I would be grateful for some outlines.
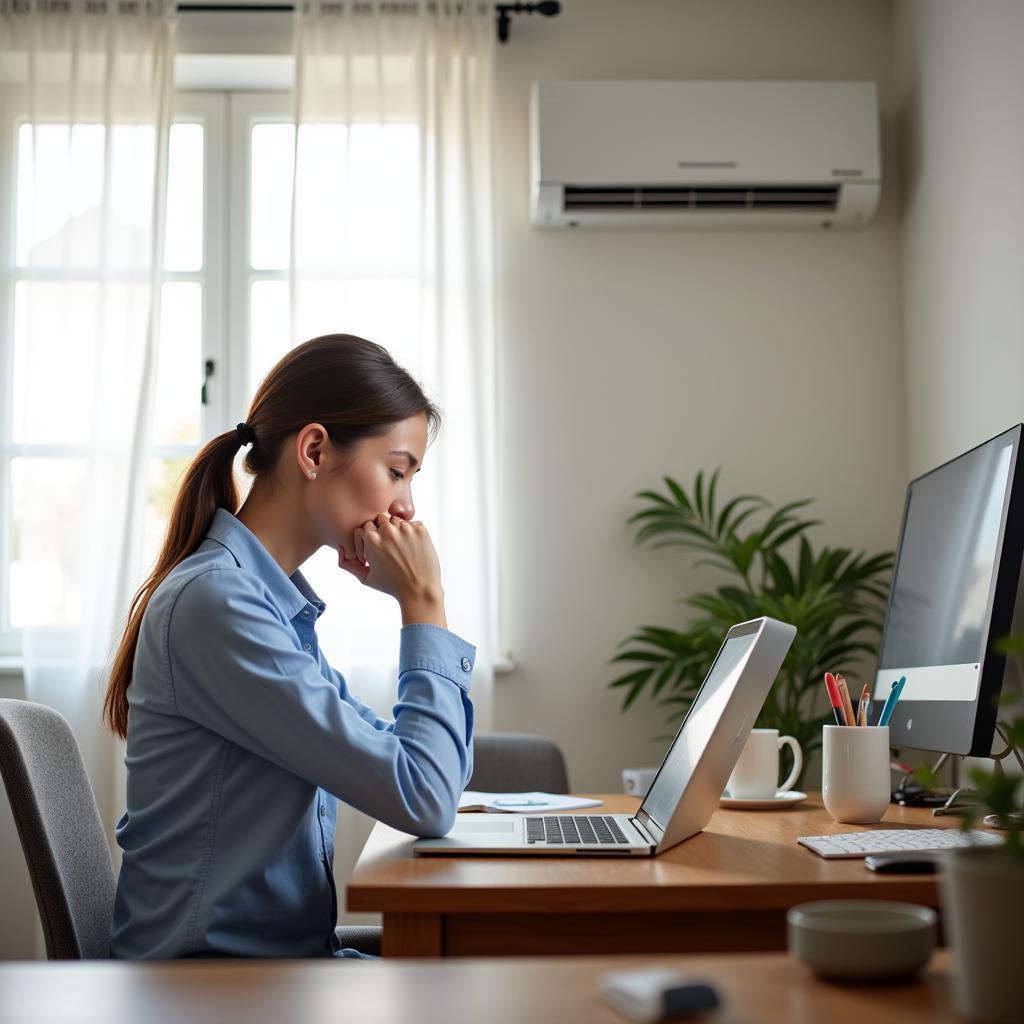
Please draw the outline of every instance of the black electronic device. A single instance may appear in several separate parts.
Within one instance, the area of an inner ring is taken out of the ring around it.
[[[956,790],[949,788],[940,788],[932,789],[915,782],[909,782],[899,785],[892,793],[892,802],[901,806],[908,806],[943,807]]]
[[[874,854],[865,857],[865,866],[869,869],[878,873],[936,873],[940,861],[941,853],[934,851],[916,850],[914,851],[903,851]]]

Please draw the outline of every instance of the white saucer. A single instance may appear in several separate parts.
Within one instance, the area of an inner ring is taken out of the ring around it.
[[[792,790],[784,792],[777,792],[772,798],[758,798],[746,799],[732,798],[724,793],[720,798],[720,806],[737,809],[777,809],[792,806],[801,802],[807,798],[807,794],[799,791]]]

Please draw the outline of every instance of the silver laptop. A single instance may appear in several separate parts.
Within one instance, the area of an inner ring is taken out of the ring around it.
[[[764,616],[730,628],[712,666],[675,737],[637,814],[578,814],[540,815],[460,814],[454,827],[445,837],[418,840],[412,849],[419,854],[525,854],[649,856],[661,853],[703,829],[712,816],[722,792],[796,634],[795,627]]]

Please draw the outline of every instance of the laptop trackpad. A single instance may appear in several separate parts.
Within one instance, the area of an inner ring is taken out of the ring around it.
[[[469,821],[457,820],[450,834],[473,833],[509,833],[514,831],[517,823],[513,820],[479,821]]]

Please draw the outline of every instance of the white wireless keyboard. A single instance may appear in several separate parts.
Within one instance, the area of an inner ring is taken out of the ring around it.
[[[923,829],[879,830],[800,837],[796,841],[826,859],[851,858],[862,858],[870,855],[893,852],[955,849],[974,845],[999,845],[1003,838],[990,832],[975,830],[964,832],[956,828],[940,829]]]

